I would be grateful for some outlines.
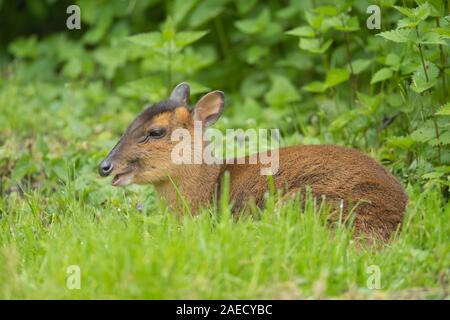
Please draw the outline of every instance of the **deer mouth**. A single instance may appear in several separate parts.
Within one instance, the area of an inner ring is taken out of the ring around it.
[[[124,186],[132,183],[133,175],[132,171],[125,171],[127,172],[120,173],[115,175],[112,180],[112,185],[115,186]]]

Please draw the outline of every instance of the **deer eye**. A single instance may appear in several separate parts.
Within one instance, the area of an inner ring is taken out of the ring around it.
[[[148,132],[139,142],[141,143],[145,143],[150,139],[159,139],[165,136],[166,132],[167,131],[163,128],[156,128],[158,129],[153,129]]]

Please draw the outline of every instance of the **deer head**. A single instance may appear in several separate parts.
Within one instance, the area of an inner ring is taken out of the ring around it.
[[[190,90],[188,83],[181,83],[172,91],[169,100],[158,103],[147,108],[132,122],[114,147],[98,166],[99,174],[103,177],[113,175],[112,185],[117,186],[123,186],[134,183],[139,184],[154,184],[165,181],[171,177],[176,177],[180,167],[171,160],[171,152],[177,142],[171,139],[172,132],[178,128],[184,128],[193,133],[195,121],[201,121],[203,129],[215,123],[222,113],[224,104],[224,94],[220,91],[212,91],[203,96],[197,103],[194,108],[188,108],[188,102]]]

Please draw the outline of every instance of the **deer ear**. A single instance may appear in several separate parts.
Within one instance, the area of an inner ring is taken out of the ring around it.
[[[190,91],[190,87],[188,83],[183,82],[179,84],[173,89],[173,90],[170,96],[170,100],[173,100],[178,102],[182,104],[183,105],[187,105],[188,103]]]
[[[207,127],[215,123],[221,115],[223,111],[224,105],[224,93],[221,91],[213,91],[203,96],[197,103],[194,109],[194,121],[201,121],[204,127]]]

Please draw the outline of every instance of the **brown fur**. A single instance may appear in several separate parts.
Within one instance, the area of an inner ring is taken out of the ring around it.
[[[279,151],[279,170],[273,177],[275,187],[287,197],[292,194],[303,193],[308,185],[316,199],[325,199],[336,210],[342,210],[345,216],[350,212],[354,212],[354,222],[356,233],[388,240],[392,234],[401,224],[408,199],[400,183],[378,163],[367,155],[353,149],[332,145],[311,145],[282,148]],[[114,174],[134,170],[133,183],[154,185],[159,196],[167,201],[173,208],[179,208],[180,204],[177,192],[186,200],[194,213],[201,207],[209,205],[213,199],[225,171],[230,173],[230,197],[233,203],[233,212],[239,212],[250,201],[261,207],[264,203],[264,196],[268,189],[268,177],[260,174],[260,164],[249,164],[248,158],[244,164],[209,165],[205,164],[179,165],[173,164],[169,156],[176,142],[170,141],[170,133],[176,128],[183,127],[193,132],[193,111],[182,105],[177,107],[171,107],[150,117],[144,113],[135,120],[108,157],[115,159]],[[145,132],[154,127],[165,127],[169,133],[164,138],[141,144],[136,142]]]

